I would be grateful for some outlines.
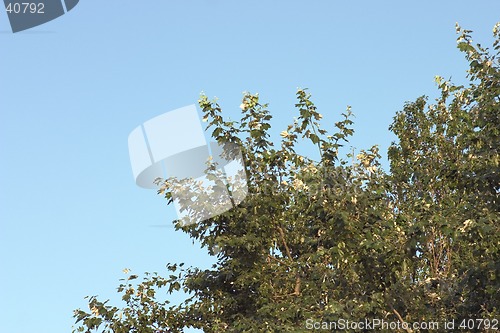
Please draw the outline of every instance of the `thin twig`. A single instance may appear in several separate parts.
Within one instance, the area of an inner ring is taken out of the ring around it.
[[[391,307],[394,314],[398,317],[399,321],[403,324],[405,322],[397,310],[392,307]],[[413,331],[408,327],[405,329],[408,333],[412,333]]]

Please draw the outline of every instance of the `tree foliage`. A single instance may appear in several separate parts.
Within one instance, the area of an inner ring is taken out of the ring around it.
[[[470,83],[466,88],[436,77],[441,96],[431,104],[425,96],[407,104],[396,115],[390,129],[399,138],[389,148],[390,172],[381,171],[377,146],[342,159],[338,152],[353,133],[350,108],[343,112],[332,134],[321,126],[321,117],[307,90],[299,89],[296,93],[298,118],[282,132],[279,147],[269,140],[272,114],[256,94],[243,94],[242,117],[239,122],[224,120],[219,104],[202,95],[199,103],[214,139],[220,144],[235,144],[242,150],[249,194],[244,201],[225,213],[192,225],[176,224],[176,229],[181,230],[200,243],[217,261],[211,269],[186,268],[181,264],[168,264],[168,275],[148,274],[138,283],[136,275],[130,275],[118,288],[125,303],[123,307],[112,306],[93,297],[89,298],[89,312],[77,309],[74,316],[80,325],[74,332],[181,332],[186,327],[195,327],[207,332],[291,332],[306,331],[306,319],[328,321],[373,318],[411,322],[419,321],[498,317],[500,309],[499,212],[499,157],[500,63],[498,57],[500,46],[500,24],[494,27],[493,51],[473,44],[469,31],[457,27],[459,49],[464,52],[470,65],[468,72]],[[318,162],[296,152],[297,142],[306,140],[321,154]],[[176,305],[159,301],[178,289],[189,294],[183,303]],[[159,181],[159,192],[172,202],[171,181]]]

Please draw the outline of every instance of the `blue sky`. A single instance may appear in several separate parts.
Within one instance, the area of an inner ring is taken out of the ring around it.
[[[144,190],[134,184],[128,155],[127,136],[134,128],[154,116],[196,102],[202,90],[210,97],[217,96],[228,115],[237,118],[242,91],[259,92],[263,101],[269,101],[277,135],[292,120],[296,87],[308,87],[326,122],[334,123],[347,105],[352,105],[356,124],[352,144],[359,149],[379,143],[383,155],[394,137],[387,130],[395,113],[407,102],[423,94],[436,96],[434,76],[452,77],[455,82],[464,83],[467,62],[456,48],[455,21],[475,32],[475,41],[490,45],[492,26],[499,20],[500,4],[497,0],[469,1],[227,1],[220,0],[166,1],[82,1],[71,12],[53,21],[25,32],[12,35],[5,11],[0,11],[0,282],[1,290],[0,332],[19,333],[59,333],[71,331],[73,309],[87,306],[83,296],[98,294],[102,299],[117,298],[116,289],[125,267],[137,274],[147,271],[165,272],[167,262],[184,262],[189,265],[208,267],[213,261],[185,235],[170,228],[157,228],[150,225],[168,225],[174,217],[174,210],[153,190]]]

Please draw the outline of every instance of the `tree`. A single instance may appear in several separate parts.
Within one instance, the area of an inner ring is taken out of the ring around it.
[[[428,104],[426,96],[408,104],[396,115],[390,128],[399,138],[389,149],[391,168],[388,174],[379,169],[379,151],[376,145],[354,156],[340,157],[339,151],[353,133],[350,108],[335,125],[336,132],[330,135],[320,124],[321,117],[306,90],[297,90],[297,120],[281,133],[282,140],[278,148],[269,139],[271,115],[266,104],[261,103],[258,95],[244,94],[242,104],[243,118],[238,122],[226,121],[217,102],[202,95],[199,102],[214,138],[219,144],[237,146],[242,151],[248,188],[247,198],[229,211],[196,224],[184,225],[178,220],[175,228],[187,233],[217,258],[217,263],[209,270],[186,268],[181,264],[167,264],[168,277],[145,273],[143,281],[135,283],[136,275],[131,275],[117,288],[126,304],[122,309],[89,297],[90,312],[76,309],[74,317],[82,324],[74,332],[97,330],[104,332],[181,332],[184,327],[200,328],[205,332],[297,332],[311,330],[313,323],[331,323],[340,319],[358,322],[366,318],[383,319],[401,324],[427,320],[440,321],[456,319],[458,325],[462,319],[492,319],[499,314],[499,218],[498,214],[499,166],[498,150],[500,77],[498,54],[500,46],[500,32],[498,24],[494,30],[496,55],[490,55],[489,50],[473,45],[469,31],[458,28],[460,50],[465,52],[470,65],[468,87],[457,86],[438,78],[441,95],[434,104]],[[302,139],[316,146],[320,155],[319,162],[299,154],[294,150]],[[181,305],[158,301],[158,293],[168,294],[181,289],[190,294]],[[175,179],[159,180],[160,192],[172,203],[172,188],[178,185]],[[401,326],[403,331],[418,332],[414,327]],[[464,331],[478,331],[476,322],[473,328],[465,327]]]
[[[470,65],[468,76],[471,82],[470,87],[456,86],[439,77],[435,78],[442,94],[435,104],[428,105],[426,96],[406,105],[403,111],[398,113],[391,128],[399,138],[399,143],[391,146],[389,153],[395,205],[398,209],[397,221],[410,225],[407,239],[409,254],[407,258],[415,288],[412,303],[420,304],[422,308],[414,313],[453,318],[478,318],[498,313],[498,305],[500,261],[498,257],[499,239],[499,200],[500,180],[499,176],[500,110],[500,76],[498,54],[500,47],[500,32],[498,23],[493,30],[496,40],[493,45],[496,55],[490,55],[488,50],[478,45],[474,48],[469,30],[462,30],[457,24],[458,48],[465,53]]]

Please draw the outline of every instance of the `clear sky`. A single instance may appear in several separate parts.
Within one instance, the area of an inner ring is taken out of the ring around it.
[[[134,128],[154,116],[196,102],[201,91],[219,98],[228,115],[237,116],[243,91],[259,92],[275,117],[275,130],[278,134],[294,116],[293,107],[297,87],[308,87],[326,121],[334,122],[347,105],[352,105],[357,130],[351,144],[360,149],[379,143],[383,155],[394,137],[387,130],[395,113],[408,101],[424,94],[436,97],[435,74],[464,83],[467,62],[456,48],[455,21],[475,32],[475,40],[486,45],[491,43],[491,30],[500,17],[499,0],[465,1],[237,1],[233,0],[153,1],[112,1],[82,0],[78,6],[62,17],[28,31],[12,35],[5,11],[0,10],[0,289],[0,333],[59,333],[71,331],[73,309],[87,306],[83,296],[98,294],[102,299],[117,298],[115,290],[126,267],[137,275],[145,271],[165,273],[165,264],[173,261],[207,268],[213,261],[185,235],[170,228],[150,227],[170,224],[175,212],[154,190],[144,190],[134,184],[128,155],[127,136]]]

